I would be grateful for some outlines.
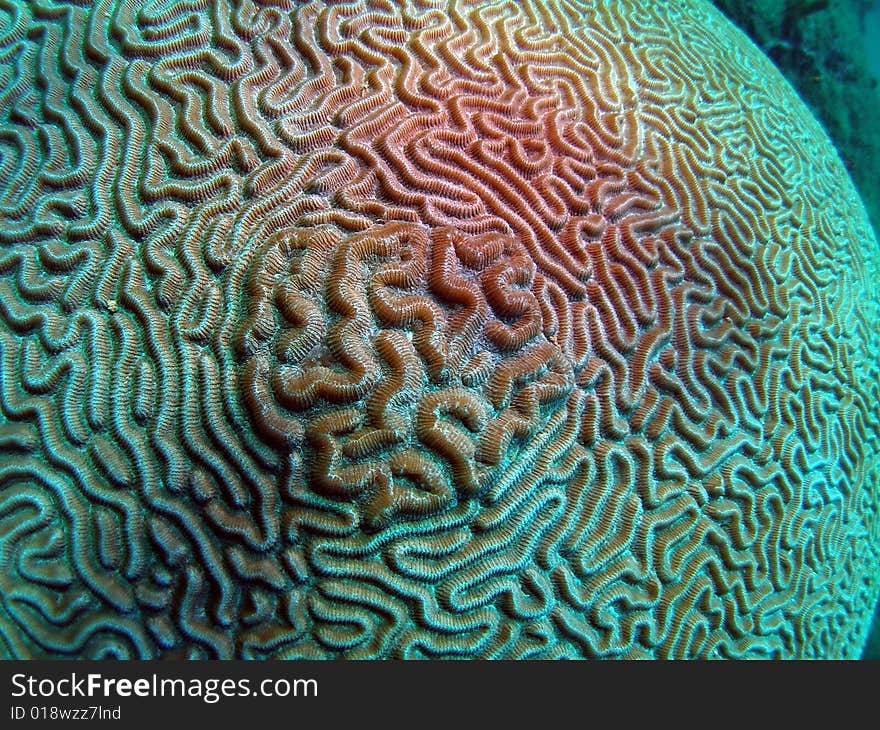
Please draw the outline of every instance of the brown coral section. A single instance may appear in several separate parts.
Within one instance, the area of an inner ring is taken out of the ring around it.
[[[245,282],[244,320],[234,335],[245,402],[257,428],[271,444],[282,449],[299,449],[312,466],[308,481],[320,494],[359,502],[366,523],[374,528],[402,515],[425,517],[452,504],[455,495],[474,496],[484,490],[492,470],[507,462],[513,441],[523,442],[540,431],[555,404],[574,390],[573,361],[545,337],[535,281],[535,266],[525,249],[510,237],[488,234],[467,237],[449,228],[427,229],[416,224],[387,223],[347,238],[323,228],[278,233],[257,253]]]

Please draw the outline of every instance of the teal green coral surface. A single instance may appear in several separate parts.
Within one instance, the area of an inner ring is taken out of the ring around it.
[[[714,4],[725,13],[773,60],[826,129],[864,202],[876,233],[880,228],[880,62],[880,5],[874,0],[760,0],[713,0]]]
[[[12,657],[641,658],[858,657],[880,588],[880,290],[880,256],[862,204],[828,138],[768,59],[706,2],[193,2],[0,3],[0,647]]]

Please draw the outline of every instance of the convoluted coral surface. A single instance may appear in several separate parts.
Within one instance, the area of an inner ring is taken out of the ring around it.
[[[3,3],[0,76],[0,637],[9,656],[156,657],[857,657],[879,591],[880,259],[861,204],[826,137],[770,63],[707,2],[597,2],[58,2]]]

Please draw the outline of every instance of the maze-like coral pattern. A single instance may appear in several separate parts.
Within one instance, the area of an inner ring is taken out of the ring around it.
[[[880,589],[880,306],[878,250],[860,202],[823,132],[779,75],[740,34],[702,1],[294,2],[60,2],[0,3],[0,647],[16,657],[857,657]]]

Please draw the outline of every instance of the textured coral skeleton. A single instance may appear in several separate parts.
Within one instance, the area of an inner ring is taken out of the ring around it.
[[[858,657],[880,586],[880,364],[880,256],[858,196],[822,130],[766,58],[702,0],[331,2],[131,2],[85,3],[2,3],[0,88],[0,648],[15,657]]]

